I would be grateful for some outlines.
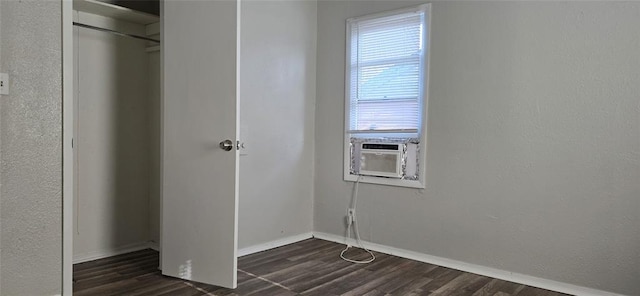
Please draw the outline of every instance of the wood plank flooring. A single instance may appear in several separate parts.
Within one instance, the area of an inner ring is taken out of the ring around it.
[[[340,295],[426,295],[443,296],[447,295],[490,296],[555,296],[563,294],[415,261],[376,252],[377,259],[372,264],[354,264],[343,261],[338,256],[344,245],[317,239],[309,239],[297,243],[266,251],[238,258],[238,287],[234,290],[186,281],[163,276],[157,269],[159,262],[159,256],[157,252],[150,249],[74,265],[74,295],[169,295],[173,296],[218,295],[319,295],[325,296]],[[350,257],[363,259],[368,256],[357,249],[346,254]]]

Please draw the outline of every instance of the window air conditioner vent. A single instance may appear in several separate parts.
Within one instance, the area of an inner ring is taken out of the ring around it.
[[[394,178],[403,178],[402,162],[404,150],[402,147],[403,144],[395,143],[362,143],[359,150],[359,154],[358,171],[360,175],[376,176]]]

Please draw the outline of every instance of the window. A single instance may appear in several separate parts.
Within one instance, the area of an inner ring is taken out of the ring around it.
[[[349,161],[359,157],[357,148],[354,152],[353,146],[372,141],[379,143],[412,143],[418,145],[424,141],[423,119],[426,108],[425,98],[427,82],[427,66],[429,4],[417,7],[351,19],[347,20],[346,110],[345,171],[345,180],[352,180],[361,174],[357,168],[358,162]],[[420,179],[419,164],[424,158],[417,154],[414,160],[405,158],[404,162],[413,162],[405,166],[416,166],[416,172],[409,175],[403,174],[401,178],[391,183]],[[364,178],[375,183],[390,183],[380,181],[383,176],[377,181],[373,178]]]

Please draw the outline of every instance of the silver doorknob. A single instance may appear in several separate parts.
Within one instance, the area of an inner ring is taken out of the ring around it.
[[[230,140],[228,139],[223,141],[219,143],[220,148],[226,151],[231,151],[234,147],[234,143]]]

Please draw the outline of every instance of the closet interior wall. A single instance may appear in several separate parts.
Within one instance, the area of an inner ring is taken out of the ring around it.
[[[158,238],[159,150],[159,54],[157,50],[148,50],[150,42],[83,28],[74,27],[74,49],[75,135],[75,164],[76,170],[74,210],[74,262],[85,261],[133,249],[154,245]],[[82,12],[75,11],[74,21],[109,29],[145,36],[147,26]]]

